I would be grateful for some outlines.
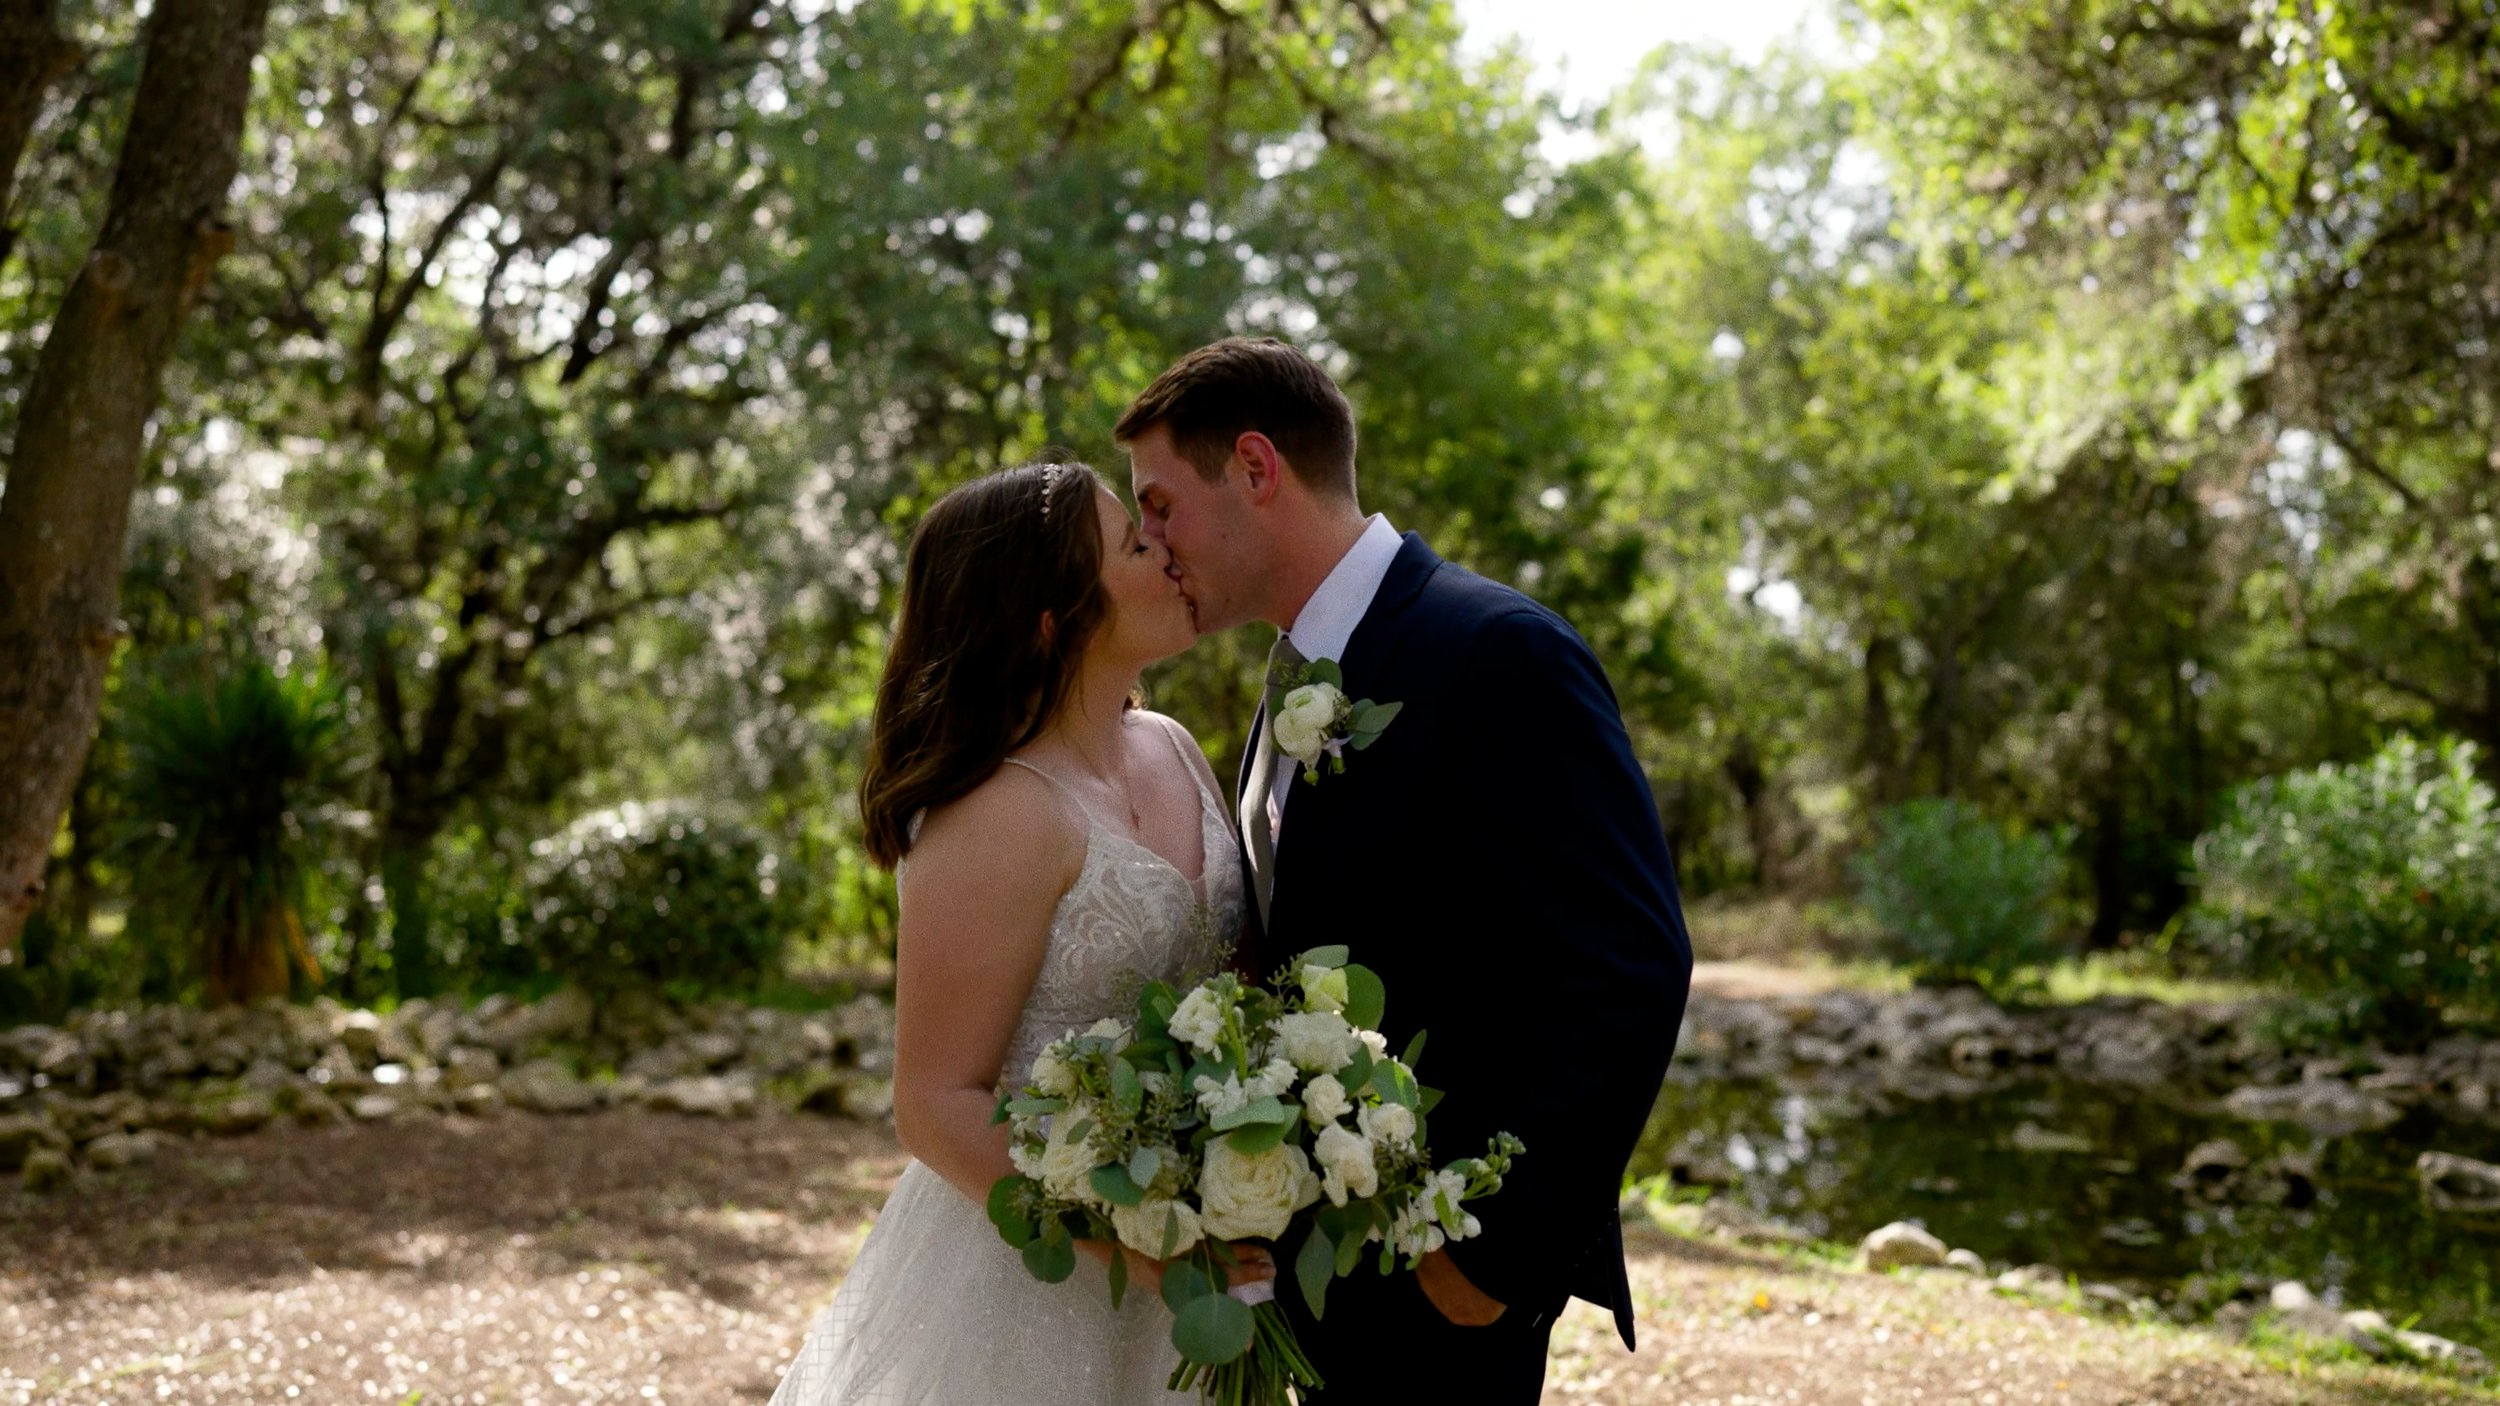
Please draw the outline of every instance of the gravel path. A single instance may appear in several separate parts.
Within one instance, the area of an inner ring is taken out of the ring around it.
[[[827,1300],[903,1159],[885,1130],[786,1115],[730,1124],[629,1111],[569,1119],[519,1117],[272,1131],[234,1140],[173,1143],[160,1160],[46,1200],[0,1189],[0,1404],[142,1402],[427,1406],[545,1403],[762,1403],[811,1315]],[[1949,1275],[1884,1280],[1646,1232],[1635,1241],[1643,1347],[1626,1355],[1598,1313],[1577,1305],[1558,1330],[1547,1401],[1690,1406],[1875,1406],[1927,1402],[2212,1406],[2460,1402],[2493,1398],[2386,1372],[2282,1372],[2207,1337],[2125,1327],[2013,1303]]]

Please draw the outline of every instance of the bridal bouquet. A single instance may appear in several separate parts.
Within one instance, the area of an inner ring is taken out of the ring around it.
[[[1484,1155],[1436,1168],[1425,1140],[1425,1119],[1440,1095],[1415,1083],[1422,1034],[1396,1059],[1377,1030],[1386,996],[1379,978],[1333,946],[1302,953],[1263,990],[1223,973],[1181,994],[1158,982],[1142,988],[1133,1019],[1110,1018],[1058,1040],[1036,1059],[1027,1085],[1000,1100],[1017,1174],[997,1181],[988,1197],[989,1218],[1038,1279],[1057,1283],[1074,1271],[1077,1239],[1114,1241],[1166,1264],[1160,1293],[1174,1315],[1172,1339],[1183,1359],[1169,1383],[1227,1406],[1286,1402],[1289,1387],[1317,1388],[1318,1378],[1265,1284],[1226,1291],[1236,1264],[1229,1241],[1285,1241],[1297,1226],[1304,1231],[1291,1271],[1315,1318],[1322,1315],[1328,1284],[1355,1269],[1373,1245],[1382,1275],[1482,1229],[1463,1203],[1496,1191],[1521,1144],[1505,1132]],[[1128,1289],[1124,1257],[1112,1258],[1110,1287],[1115,1307]]]

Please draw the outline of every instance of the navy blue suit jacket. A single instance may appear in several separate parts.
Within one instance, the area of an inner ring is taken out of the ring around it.
[[[1419,1081],[1446,1094],[1427,1122],[1437,1159],[1479,1155],[1496,1130],[1514,1132],[1527,1146],[1499,1193],[1472,1204],[1484,1233],[1448,1251],[1470,1281],[1504,1304],[1547,1313],[1573,1295],[1610,1309],[1628,1345],[1633,1323],[1617,1213],[1622,1176],[1657,1096],[1681,1022],[1692,962],[1676,881],[1653,795],[1633,755],[1614,695],[1594,654],[1566,621],[1521,593],[1444,562],[1410,532],[1340,661],[1349,697],[1405,705],[1383,736],[1313,785],[1295,775],[1286,799],[1269,923],[1258,937],[1253,968],[1262,978],[1297,951],[1337,943],[1382,977],[1389,996],[1383,1025],[1393,1051],[1427,1029]]]

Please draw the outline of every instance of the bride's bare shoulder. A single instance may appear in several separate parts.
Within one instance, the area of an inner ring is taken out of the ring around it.
[[[1212,787],[1215,783],[1213,770],[1199,741],[1185,725],[1170,716],[1141,708],[1135,715],[1149,725],[1163,730],[1180,744],[1180,749],[1201,779]]]
[[[949,883],[1043,883],[1060,876],[1070,877],[1083,860],[1085,836],[1068,815],[1066,805],[1046,778],[1022,766],[1002,765],[965,795],[929,809],[908,858],[913,877]]]

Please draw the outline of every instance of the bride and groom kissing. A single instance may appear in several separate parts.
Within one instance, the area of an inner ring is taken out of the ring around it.
[[[896,869],[900,906],[894,1123],[911,1158],[834,1302],[812,1327],[773,1406],[968,1405],[1174,1401],[1169,1315],[1154,1294],[1108,1295],[1110,1259],[1152,1284],[1161,1264],[1115,1241],[1083,1241],[1079,1274],[1037,1283],[984,1215],[985,1192],[1016,1169],[993,1109],[1055,1039],[1126,1009],[1141,981],[1187,982],[1226,966],[1250,976],[1317,945],[1343,945],[1392,993],[1381,1027],[1394,1048],[1428,1028],[1436,1083],[1452,1091],[1432,1115],[1436,1141],[1471,1147],[1507,1130],[1528,1148],[1481,1212],[1482,1234],[1435,1250],[1410,1274],[1357,1274],[1332,1290],[1324,1323],[1289,1293],[1277,1296],[1326,1386],[1306,1399],[1330,1406],[1413,1401],[1528,1403],[1539,1398],[1552,1322],[1571,1296],[1608,1308],[1628,1346],[1634,1326],[1617,1216],[1621,1179],[1672,1054],[1692,964],[1675,879],[1652,795],[1599,662],[1567,622],[1520,593],[1462,569],[1358,506],[1354,413],[1324,369],[1282,341],[1230,337],[1187,355],[1142,392],[1117,424],[1136,512],[1088,467],[1051,463],[1012,468],[957,488],[929,509],[911,540],[860,800],[870,854]],[[1184,725],[1139,706],[1141,673],[1207,634],[1263,621],[1279,630],[1241,782],[1228,798]],[[1350,738],[1279,704],[1312,666],[1379,710]],[[1294,1247],[1233,1246],[1254,1280]]]

